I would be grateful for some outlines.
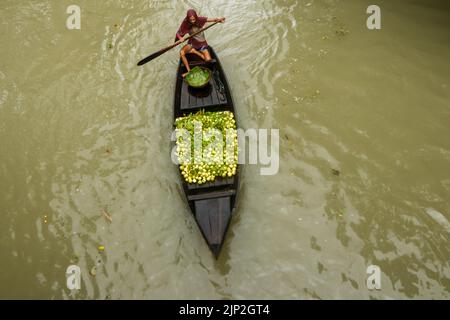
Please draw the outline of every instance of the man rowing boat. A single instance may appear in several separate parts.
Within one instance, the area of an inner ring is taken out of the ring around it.
[[[195,54],[201,58],[206,61],[210,61],[211,57],[208,48],[208,44],[205,37],[204,32],[202,32],[189,39],[188,43],[181,49],[180,54],[182,60],[188,72],[187,72],[182,75],[184,78],[189,71],[190,71],[190,67],[186,57],[186,54],[190,53]],[[176,36],[178,40],[177,44],[182,42],[184,35],[188,34],[190,35],[200,30],[204,26],[206,22],[219,22],[223,23],[226,19],[224,17],[220,18],[209,19],[206,17],[198,16],[195,10],[189,9],[185,18],[181,24],[177,32]]]

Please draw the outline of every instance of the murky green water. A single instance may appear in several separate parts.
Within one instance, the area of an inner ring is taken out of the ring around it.
[[[439,1],[376,1],[382,11],[382,30],[370,32],[366,27],[366,8],[372,1],[148,1],[74,1],[81,7],[81,31],[66,29],[66,9],[73,1],[0,1],[0,298],[160,298],[251,298],[256,299],[325,298],[425,298],[448,299],[450,295],[450,61],[450,6]],[[260,176],[258,166],[246,166],[239,206],[220,259],[214,262],[181,195],[176,169],[170,161],[170,140],[174,81],[177,58],[176,49],[141,68],[134,66],[138,60],[170,43],[188,7],[195,7],[202,15],[227,17],[227,22],[207,31],[207,38],[219,54],[231,84],[241,126],[245,128],[280,128],[280,172],[274,176]],[[66,287],[65,270],[71,264],[78,264],[82,271],[82,290],[72,294]],[[370,292],[366,286],[366,268],[373,263],[382,269],[382,290]],[[104,208],[113,219],[110,223],[101,212]],[[105,245],[104,253],[98,253],[98,245]],[[88,274],[96,266],[96,277]]]

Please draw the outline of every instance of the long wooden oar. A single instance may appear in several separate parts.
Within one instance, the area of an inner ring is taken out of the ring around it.
[[[147,57],[138,62],[137,65],[140,66],[154,59],[163,54],[171,49],[188,40],[198,34],[206,30],[211,27],[220,22],[221,21],[217,21],[206,27],[194,33],[188,37],[183,40],[182,42],[173,44],[154,53],[153,53]]]

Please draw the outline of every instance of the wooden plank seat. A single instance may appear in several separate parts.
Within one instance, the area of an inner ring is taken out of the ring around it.
[[[225,197],[228,197],[236,194],[236,190],[234,189],[228,189],[230,190],[219,191],[215,191],[213,192],[190,195],[187,196],[188,201],[192,201],[209,199]]]
[[[200,66],[207,66],[215,64],[218,61],[215,59],[211,59],[211,60],[207,62],[203,60],[199,60],[189,61],[188,60],[190,68],[191,67]]]
[[[234,177],[231,177],[227,178],[218,178],[211,182],[207,182],[203,184],[188,184],[188,190],[204,189],[209,188],[220,187],[228,185],[233,185],[234,183]]]

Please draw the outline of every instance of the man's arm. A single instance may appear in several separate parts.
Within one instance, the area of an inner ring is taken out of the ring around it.
[[[184,39],[185,38],[177,33],[176,36],[178,40],[177,42],[178,44],[182,42],[183,42]]]
[[[225,17],[220,17],[222,18],[207,19],[207,22],[223,22],[221,23],[225,22]]]

